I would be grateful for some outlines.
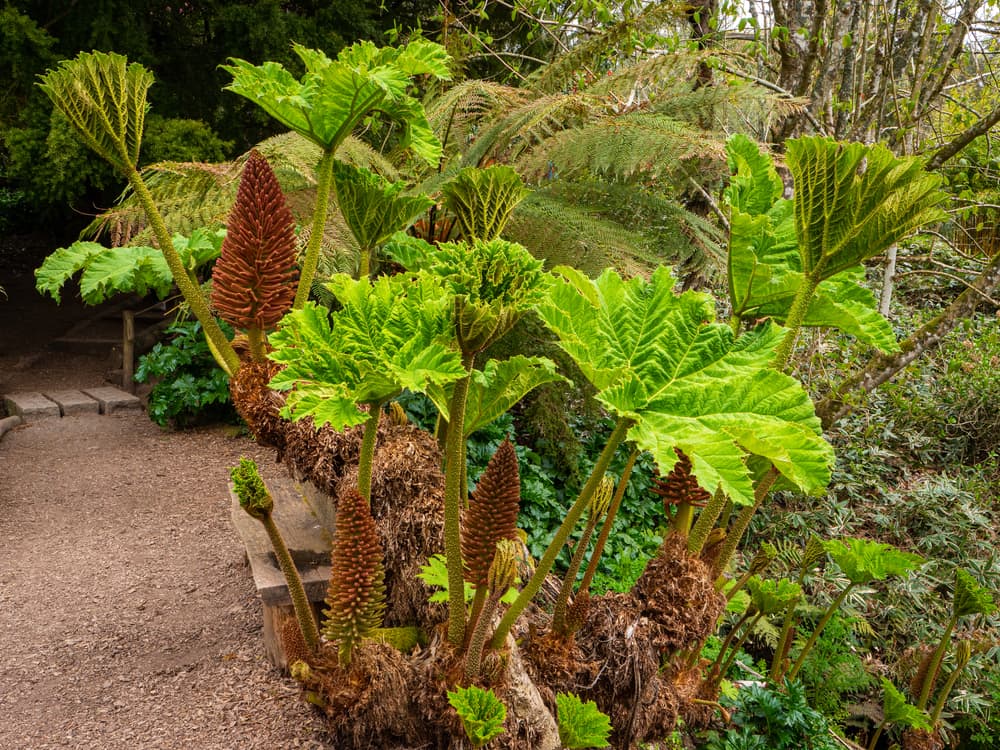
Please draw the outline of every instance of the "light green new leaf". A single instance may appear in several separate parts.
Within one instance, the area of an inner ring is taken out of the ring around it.
[[[699,293],[673,294],[673,279],[666,268],[657,269],[648,283],[638,278],[625,281],[610,269],[593,282],[577,271],[560,268],[567,281],[554,285],[549,301],[539,307],[539,315],[559,337],[561,347],[570,354],[598,391],[597,399],[616,414],[636,421],[627,436],[641,449],[651,451],[663,473],[675,464],[677,447],[689,456],[698,483],[710,491],[720,487],[737,504],[753,503],[753,481],[746,463],[748,454],[764,457],[801,490],[818,493],[828,482],[834,453],[824,440],[809,397],[796,380],[773,369],[773,354],[786,332],[769,323],[735,340],[731,328],[714,322],[711,298]]]
[[[500,235],[514,209],[529,193],[519,175],[509,166],[498,165],[483,169],[471,167],[464,169],[441,188],[445,205],[457,218],[463,238],[469,241],[477,239],[486,241],[494,239]]]
[[[923,564],[924,560],[918,555],[901,551],[891,545],[858,538],[847,538],[840,540],[830,540],[822,544],[830,556],[853,584],[862,585],[877,580],[883,580],[890,576],[902,576]]]
[[[381,277],[374,282],[339,274],[329,285],[342,307],[331,315],[313,303],[287,315],[269,341],[275,348],[269,357],[285,366],[270,383],[274,388],[288,391],[283,415],[297,420],[311,415],[318,426],[328,422],[336,429],[364,422],[368,415],[357,404],[381,404],[404,390],[423,391],[433,384],[443,384],[465,376],[459,355],[446,344],[451,330],[449,300],[434,279],[411,280],[401,277]]]
[[[405,195],[406,185],[402,182],[393,183],[368,170],[337,162],[334,166],[333,175],[338,205],[345,221],[362,249],[369,250],[383,242],[393,234],[406,228],[418,216],[435,203],[425,195]]]
[[[518,355],[505,360],[488,360],[482,370],[474,370],[469,386],[466,407],[464,432],[466,436],[491,423],[508,411],[533,389],[546,383],[563,381],[567,379],[555,372],[555,364],[545,357],[527,357]],[[453,389],[451,386],[432,386],[427,389],[427,393],[445,420],[449,419],[448,407]]]
[[[122,54],[95,52],[82,52],[73,60],[62,61],[57,69],[48,71],[38,85],[67,118],[89,147],[121,171],[127,172],[137,166],[147,107],[146,95],[153,82],[153,74],[138,63],[129,64]]]
[[[784,185],[770,158],[761,153],[755,142],[743,134],[735,134],[728,139],[726,145],[727,159],[732,176],[729,185],[724,192],[724,197],[729,205],[743,213],[755,216],[767,213],[783,195]]]
[[[558,729],[561,743],[564,748],[602,748],[609,747],[608,739],[612,729],[609,717],[598,709],[594,701],[583,702],[579,697],[571,693],[558,693],[556,697]]]
[[[742,136],[732,138],[727,146],[731,164],[738,170],[725,194],[731,203],[728,283],[731,303],[735,316],[746,319],[769,317],[783,323],[786,319],[796,295],[805,280],[796,233],[794,203],[781,198],[781,184],[770,160],[759,152],[755,144]],[[898,345],[890,323],[878,313],[876,300],[872,292],[863,286],[864,274],[862,266],[854,266],[820,283],[812,299],[802,326],[838,328],[885,352],[898,351]]]
[[[409,271],[418,271],[430,265],[435,251],[435,247],[421,238],[415,237],[403,232],[398,232],[389,237],[382,249],[383,254],[401,265]]]
[[[795,221],[803,272],[811,277],[825,279],[879,254],[923,226],[944,219],[946,214],[938,207],[947,197],[940,188],[943,177],[924,171],[919,159],[897,157],[887,148],[879,144],[868,146],[858,143],[839,143],[829,138],[807,137],[787,141],[787,162],[795,183]]]
[[[449,702],[457,712],[463,727],[473,747],[482,747],[505,731],[503,724],[506,718],[506,707],[491,690],[472,685],[468,687],[459,687],[447,693]]]
[[[954,616],[961,617],[976,614],[991,615],[996,609],[996,605],[989,590],[981,586],[970,573],[963,569],[956,567],[955,576],[955,591],[953,605]]]
[[[70,246],[58,249],[45,258],[41,266],[35,270],[36,284],[37,291],[42,294],[49,294],[57,303],[61,302],[61,289],[76,273],[87,267],[93,259],[109,250],[96,242],[77,242]]]
[[[253,101],[280,122],[329,151],[333,151],[370,112],[378,110],[403,124],[406,141],[416,154],[429,163],[434,163],[440,158],[441,146],[434,134],[418,101],[409,95],[413,76],[427,74],[442,79],[448,78],[448,55],[440,45],[418,39],[403,48],[379,48],[370,42],[361,42],[343,49],[333,61],[320,51],[293,44],[293,49],[303,61],[306,71],[301,80],[297,80],[280,64],[271,61],[257,67],[241,59],[231,59],[231,65],[222,67],[234,77],[228,89]]]
[[[907,702],[904,696],[889,679],[883,677],[881,680],[883,685],[884,717],[886,724],[900,724],[917,729],[930,730],[931,725],[930,719],[926,712]]]
[[[756,610],[765,615],[771,615],[783,612],[796,603],[802,597],[802,590],[799,584],[785,578],[775,581],[754,576],[747,580],[747,588],[750,594],[751,600]]]
[[[194,229],[189,238],[177,233],[172,239],[172,244],[179,255],[184,266],[190,271],[194,271],[204,264],[219,257],[222,243],[226,235],[225,227],[213,230],[204,227]]]

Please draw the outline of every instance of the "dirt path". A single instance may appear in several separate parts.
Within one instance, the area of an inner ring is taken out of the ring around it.
[[[212,750],[325,748],[321,719],[300,699],[296,685],[273,670],[263,657],[260,609],[241,548],[229,522],[228,469],[242,454],[257,457],[265,475],[279,472],[268,453],[220,428],[167,434],[139,413],[116,416],[90,415],[33,422],[10,431],[0,441],[0,717],[0,750],[42,750],[67,747],[85,750]],[[109,357],[69,355],[47,349],[46,340],[65,331],[78,311],[33,297],[26,279],[4,279],[10,300],[0,302],[0,392],[103,385]]]

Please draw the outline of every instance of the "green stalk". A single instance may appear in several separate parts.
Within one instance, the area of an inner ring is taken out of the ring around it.
[[[951,635],[957,623],[957,617],[953,615],[949,620],[938,646],[933,655],[925,675],[917,705],[918,709],[925,710],[939,669],[951,639]]]
[[[195,282],[191,279],[179,255],[173,246],[171,238],[161,215],[143,178],[135,168],[130,166],[125,175],[132,186],[153,231],[160,249],[169,267],[175,283],[198,321],[221,367],[230,377],[239,369],[240,363],[238,356],[211,312],[207,300]]]
[[[720,668],[718,676],[723,677],[729,670],[732,666],[740,649],[752,633],[754,628],[764,615],[764,612],[758,612],[753,618],[745,629],[743,633],[731,646],[727,657]]]
[[[783,660],[781,656],[785,651],[787,647],[795,621],[795,612],[797,601],[791,603],[786,610],[781,631],[775,652],[775,656],[770,671],[769,676],[772,682],[776,683],[780,682],[782,676],[782,664]],[[797,583],[802,587],[807,573],[803,565],[803,569],[800,573]]]
[[[330,192],[333,181],[334,146],[325,152],[319,165],[317,176],[316,199],[311,232],[305,253],[295,298],[293,304],[293,309],[301,309],[308,298],[312,282],[318,263],[320,250],[328,213]]]
[[[939,693],[938,698],[930,715],[930,722],[932,727],[936,725],[939,720],[949,696],[953,688],[955,683],[968,662],[968,656],[972,653],[966,649],[964,658],[956,653],[956,666],[942,687]]]
[[[693,557],[700,554],[710,533],[721,515],[727,501],[727,495],[719,488],[702,510],[688,536],[687,550]]]
[[[602,555],[616,516],[621,504],[639,452],[639,449],[633,449],[627,460],[610,506],[606,515],[582,580],[578,589],[579,594],[588,592],[593,578],[596,573],[598,563]]]
[[[358,491],[370,506],[372,470],[378,426],[381,413],[382,402],[370,404],[371,412],[365,424],[358,462]]]
[[[884,718],[878,725],[874,733],[871,741],[868,746],[867,750],[875,750],[877,743],[881,736],[887,723]]]
[[[773,465],[770,470],[764,475],[755,489],[755,500],[753,506],[744,506],[726,537],[722,550],[712,570],[717,577],[724,572],[735,553],[740,541],[748,528],[753,517],[780,473]]]
[[[563,580],[561,588],[555,603],[552,618],[552,630],[560,635],[566,635],[566,624],[565,619],[568,600],[576,580],[581,564],[589,546],[590,540],[598,520],[598,516],[592,512],[589,518],[583,534],[578,543],[570,564]]]
[[[784,324],[789,331],[775,352],[774,368],[780,371],[785,370],[791,358],[801,327],[820,281],[818,268],[813,270],[813,274],[806,276],[795,297]]]
[[[488,588],[486,584],[484,584],[476,587],[468,618],[466,629],[466,641],[464,645],[467,650],[469,643],[469,638],[472,634],[468,628],[475,628],[478,624],[484,606],[487,600]]]
[[[807,656],[814,646],[820,635],[834,614],[855,584],[852,582],[840,592],[840,593],[831,603],[809,638],[795,662],[787,674],[788,680],[794,680],[801,669]]]
[[[495,614],[497,606],[503,594],[502,592],[498,593],[493,593],[489,596],[473,631],[465,658],[464,674],[466,681],[470,683],[478,677],[480,672],[482,656],[486,639],[486,634]]]
[[[259,327],[255,326],[251,326],[246,332],[248,339],[252,359],[256,362],[263,362],[266,357],[264,342],[265,338],[263,333]]]
[[[270,513],[267,513],[260,519],[265,528],[286,581],[293,607],[304,641],[312,653],[318,649],[319,637],[317,625],[312,608],[305,591],[299,574],[287,547]]]
[[[709,674],[724,674],[721,670],[726,655],[737,633],[744,624],[754,615],[749,608],[742,614],[721,644],[719,652],[716,658],[710,667]],[[700,657],[700,649],[695,652],[696,657]]]
[[[694,518],[694,506],[690,503],[685,502],[678,504],[676,512],[671,520],[671,526],[674,531],[684,535],[689,536]]]
[[[449,590],[449,616],[448,639],[456,647],[460,647],[464,640],[466,626],[465,611],[463,563],[461,549],[460,511],[464,494],[461,484],[464,474],[462,470],[466,456],[466,446],[463,429],[465,418],[466,404],[475,356],[467,354],[463,356],[463,364],[469,373],[455,383],[449,407],[449,428],[447,434],[445,454],[446,466],[444,500],[444,538]]]
[[[508,609],[497,628],[490,643],[491,648],[498,649],[502,646],[512,626],[521,613],[539,591],[545,578],[573,529],[588,506],[601,480],[609,467],[617,449],[634,423],[633,419],[621,418],[618,422],[579,496],[567,514],[538,564],[533,575],[516,600]]]

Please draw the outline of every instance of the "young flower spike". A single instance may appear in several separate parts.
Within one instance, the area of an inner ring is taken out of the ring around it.
[[[274,327],[291,305],[294,298],[297,273],[295,266],[297,253],[293,217],[274,174],[266,159],[256,151],[251,151],[240,182],[236,200],[230,215],[220,257],[213,271],[212,305],[219,316],[237,328],[247,331],[251,339]]]

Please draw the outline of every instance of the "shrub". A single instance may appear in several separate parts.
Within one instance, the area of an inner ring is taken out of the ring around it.
[[[237,423],[239,419],[230,400],[227,375],[216,364],[197,321],[174,323],[166,331],[169,341],[159,343],[147,354],[140,358],[135,377],[137,383],[156,381],[149,395],[148,414],[153,421],[162,427],[182,428],[217,421]]]

